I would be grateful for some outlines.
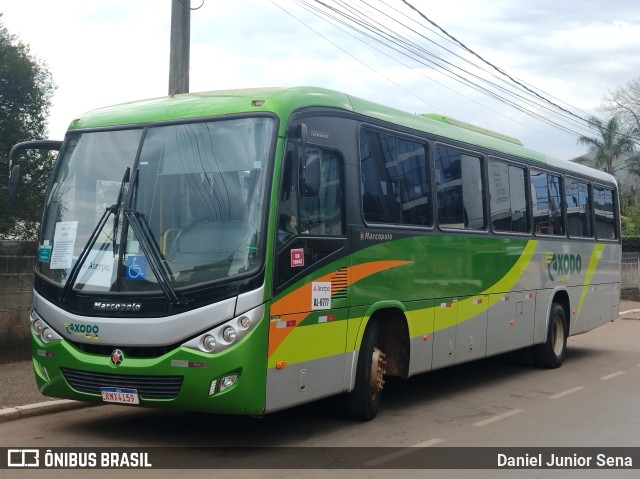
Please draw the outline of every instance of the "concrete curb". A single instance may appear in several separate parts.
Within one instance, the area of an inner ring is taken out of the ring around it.
[[[8,408],[0,409],[0,423],[17,419],[70,410],[86,407],[91,407],[100,405],[101,404],[88,403],[71,400],[52,400],[33,404]]]

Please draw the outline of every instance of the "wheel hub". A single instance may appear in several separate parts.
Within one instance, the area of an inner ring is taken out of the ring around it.
[[[386,373],[385,367],[386,365],[386,356],[379,348],[375,347],[372,356],[371,379],[371,386],[372,394],[376,394],[382,390],[385,382],[384,380],[384,376]]]

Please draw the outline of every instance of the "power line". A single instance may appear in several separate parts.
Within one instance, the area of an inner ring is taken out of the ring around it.
[[[390,49],[424,65],[426,65],[422,60],[416,60],[415,55],[421,56],[424,61],[425,56],[416,52],[416,48],[424,53],[424,49],[407,40],[393,32],[394,36],[390,39],[388,34],[376,26],[367,21],[357,14],[363,14],[356,9],[355,17],[351,8],[352,14],[350,15],[338,9],[323,2],[315,1],[320,5],[326,9],[342,17],[344,19],[338,19],[334,16],[329,15],[318,7],[313,7],[307,2],[300,0],[296,2],[305,8],[315,15],[322,15],[329,18],[334,22],[338,22],[366,37],[378,42]],[[427,54],[431,56],[431,60],[426,59],[438,68],[442,73],[487,95],[541,121],[549,124],[568,133],[580,136],[577,132],[570,130],[564,125],[534,112],[511,101],[500,95],[490,91],[465,77],[455,72],[450,68],[437,62],[440,61],[452,65],[442,58],[427,51]],[[352,24],[363,25],[370,31],[377,33],[378,38],[373,37]],[[468,71],[456,65],[455,67],[459,69],[468,76],[478,78],[477,75],[472,74]],[[413,68],[394,57],[385,54],[406,67]],[[425,77],[443,86],[447,86],[441,84],[430,77]],[[363,42],[370,47],[380,51],[366,42]],[[495,87],[502,88],[491,82],[488,82]],[[494,110],[481,104],[481,105],[495,112]],[[388,42],[395,43],[395,47]],[[505,93],[513,94],[513,92],[509,91]],[[411,53],[407,54],[403,49]],[[549,108],[547,105],[542,108]],[[488,81],[483,78],[482,81]],[[523,125],[529,128],[529,125]]]
[[[345,7],[357,16],[346,16],[354,23],[365,26],[368,30],[390,41],[394,44],[409,51],[412,55],[416,55],[440,68],[449,77],[455,80],[466,84],[477,90],[509,105],[525,113],[534,115],[540,120],[549,122],[549,120],[538,115],[506,98],[479,85],[473,79],[482,82],[532,105],[553,112],[551,108],[545,104],[533,103],[521,94],[511,91],[461,67],[419,46],[393,31],[389,34],[374,25],[382,25],[374,20],[374,24],[368,23],[363,17],[371,21],[371,17],[354,7],[352,1]],[[404,28],[408,28],[413,32],[438,46],[442,47],[418,32],[408,27],[394,18],[389,17]],[[412,57],[394,47],[390,47],[386,46],[423,64],[423,62]],[[318,2],[332,11],[342,13],[337,9],[319,1]],[[369,7],[383,14],[385,13],[370,4],[364,3]],[[444,50],[459,58],[469,61],[447,49]],[[555,126],[567,130],[566,126],[553,122]],[[464,76],[456,72],[449,67],[459,70]],[[384,43],[384,39],[377,38],[376,41]],[[345,3],[339,1],[335,3]],[[365,35],[371,38],[369,34]],[[487,69],[479,68],[485,71]],[[429,58],[425,57],[425,53]]]
[[[437,24],[431,20],[419,10],[406,0],[401,1],[417,13],[428,22],[441,31],[464,49],[501,74],[507,77],[514,83],[518,85],[544,101],[545,101],[562,111],[578,119],[587,123],[591,123],[589,121],[555,103],[531,89],[492,63],[488,61],[474,51],[472,50]]]
[[[441,110],[426,100],[418,96],[414,93],[408,90],[401,85],[387,77],[343,48],[307,24],[287,10],[279,5],[273,0],[271,0],[272,3],[304,26],[318,35],[325,40],[333,45],[341,51],[372,71],[412,96],[440,111]]]
[[[541,133],[529,124],[525,124],[471,98],[417,69],[416,65],[429,68],[450,79],[475,90],[490,98],[551,127],[577,138],[588,135],[586,131],[594,126],[590,120],[558,104],[562,103],[583,114],[580,110],[552,96],[550,101],[548,94],[514,77],[476,53],[417,9],[407,0],[402,3],[413,12],[418,14],[427,24],[408,15],[383,0],[374,5],[371,0],[350,1],[336,0],[294,0],[294,2],[311,14],[376,51],[405,67],[419,73],[427,79],[464,97],[497,114],[537,132]],[[280,5],[275,4],[281,9],[315,33],[358,62],[421,101],[432,106],[429,102],[384,75],[297,17]],[[433,39],[434,35],[462,50],[464,55],[456,52]],[[400,31],[375,18],[376,13],[383,16],[399,26]],[[430,33],[424,33],[400,20],[397,14]],[[414,36],[424,41],[426,46],[416,42]]]

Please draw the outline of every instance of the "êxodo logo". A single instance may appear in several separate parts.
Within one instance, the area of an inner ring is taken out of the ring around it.
[[[550,281],[555,281],[561,278],[566,278],[574,274],[580,274],[582,266],[581,256],[577,254],[561,253],[551,252],[545,252],[545,259],[548,266],[548,273]]]
[[[99,326],[96,324],[86,324],[69,322],[65,322],[64,325],[68,334],[73,335],[78,335],[83,336],[87,338],[97,338],[99,331]]]

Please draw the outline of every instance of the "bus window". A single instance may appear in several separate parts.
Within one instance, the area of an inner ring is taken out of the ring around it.
[[[491,218],[493,231],[501,232],[529,233],[529,216],[527,208],[527,200],[525,182],[525,168],[508,164],[502,161],[491,159],[489,163],[489,175]]]
[[[435,164],[438,212],[438,223],[443,228],[451,228],[473,230],[484,230],[486,226],[484,214],[485,208],[482,172],[482,158],[473,156],[455,150],[439,147],[436,151],[436,160]]]
[[[616,239],[617,237],[615,211],[613,196],[613,191],[609,189],[598,187],[594,187],[594,205],[595,215],[596,235],[598,239]]]
[[[564,235],[564,225],[562,215],[562,199],[561,192],[560,177],[536,170],[531,170],[531,184],[533,208],[533,217],[535,233],[545,235]]]
[[[581,182],[571,178],[567,178],[565,186],[565,199],[567,210],[567,230],[570,237],[593,237],[593,233],[591,221],[590,203],[591,205],[589,186],[587,183]]]
[[[426,147],[422,144],[384,133],[363,129],[360,138],[360,150],[362,169],[362,192],[364,217],[366,222],[428,226],[432,226],[432,209],[430,201],[430,188]]]

